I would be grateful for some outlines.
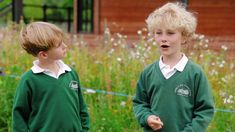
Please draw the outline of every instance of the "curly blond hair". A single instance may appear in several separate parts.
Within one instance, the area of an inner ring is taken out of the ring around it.
[[[27,53],[28,53],[34,56],[37,56],[40,51],[47,51],[52,48],[55,47],[56,47],[64,40],[65,36],[62,30],[53,24],[45,22],[33,22],[31,23],[21,30],[20,35],[21,45],[23,49],[27,51]]]
[[[186,6],[182,3],[177,2],[175,3],[168,3],[157,9],[150,14],[146,20],[147,26],[149,30],[150,33],[154,33],[157,28],[161,27],[165,27],[171,29],[179,29],[182,33],[183,36],[186,37],[187,40],[191,39],[195,32],[197,24],[197,20],[194,14],[186,10]]]

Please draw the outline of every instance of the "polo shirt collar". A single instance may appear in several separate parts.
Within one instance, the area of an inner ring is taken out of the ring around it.
[[[48,69],[44,69],[40,67],[39,66],[39,60],[35,60],[34,62],[33,60],[33,67],[30,69],[34,72],[33,73],[37,74],[35,73],[40,73],[50,71]],[[67,65],[61,60],[58,60],[57,62],[58,66],[59,64],[60,70],[65,71],[71,71],[71,68]]]
[[[174,66],[172,68],[177,70],[181,72],[183,71],[188,61],[188,59],[186,55],[184,53],[183,56],[178,63]],[[160,56],[159,66],[161,70],[164,68],[168,66],[169,65],[164,64],[162,60],[162,56]]]

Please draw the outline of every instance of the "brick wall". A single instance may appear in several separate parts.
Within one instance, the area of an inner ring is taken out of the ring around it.
[[[124,34],[132,34],[132,35],[136,34],[137,30],[141,29],[141,28],[145,27],[145,19],[147,18],[148,14],[168,1],[169,0],[99,0],[99,5],[95,8],[98,8],[99,13],[97,13],[98,17],[97,17],[99,22],[97,26],[98,33],[103,33],[104,26],[106,21],[112,32],[118,32]],[[213,36],[235,36],[235,0],[189,0],[189,4],[188,9],[197,12],[198,24],[197,33]],[[169,1],[175,1],[171,0]]]

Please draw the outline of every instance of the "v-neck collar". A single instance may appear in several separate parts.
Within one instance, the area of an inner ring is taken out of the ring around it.
[[[178,71],[177,71],[170,77],[167,79],[166,79],[161,71],[159,64],[159,61],[155,62],[156,69],[155,67],[157,73],[158,73],[161,78],[161,80],[167,81],[165,80],[171,80],[175,78],[180,74],[178,73],[182,73]]]

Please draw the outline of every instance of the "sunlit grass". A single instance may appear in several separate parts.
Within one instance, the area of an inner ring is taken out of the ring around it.
[[[82,87],[93,89],[93,91],[85,90],[83,95],[88,106],[91,119],[91,131],[141,131],[141,130],[133,114],[131,96],[134,94],[136,82],[140,73],[145,66],[153,62],[159,58],[159,54],[156,44],[147,33],[146,29],[137,32],[139,38],[133,42],[128,42],[128,36],[122,35],[118,33],[112,34],[106,33],[101,41],[97,41],[96,47],[91,48],[78,36],[70,36],[70,49],[64,61],[69,65],[75,68],[80,77]],[[208,40],[204,37],[200,35],[196,37],[193,45],[189,49],[185,48],[185,51],[188,57],[201,65],[205,71],[211,84],[213,89],[213,93],[217,109],[235,110],[235,87],[234,62],[226,62],[225,57],[226,51],[226,47],[222,47],[219,53],[214,52],[208,49]],[[4,70],[4,74],[21,76],[25,71],[30,69],[34,58],[27,54],[22,49],[19,44],[19,25],[11,25],[0,29],[0,65]],[[19,78],[0,76],[0,103],[1,107],[0,112],[0,131],[11,131],[11,117],[12,103],[15,91]],[[218,111],[208,129],[209,132],[219,131],[235,131],[235,113],[231,113]],[[94,90],[102,90],[110,92],[115,92],[130,95],[129,97],[114,95],[109,95],[97,92]]]

